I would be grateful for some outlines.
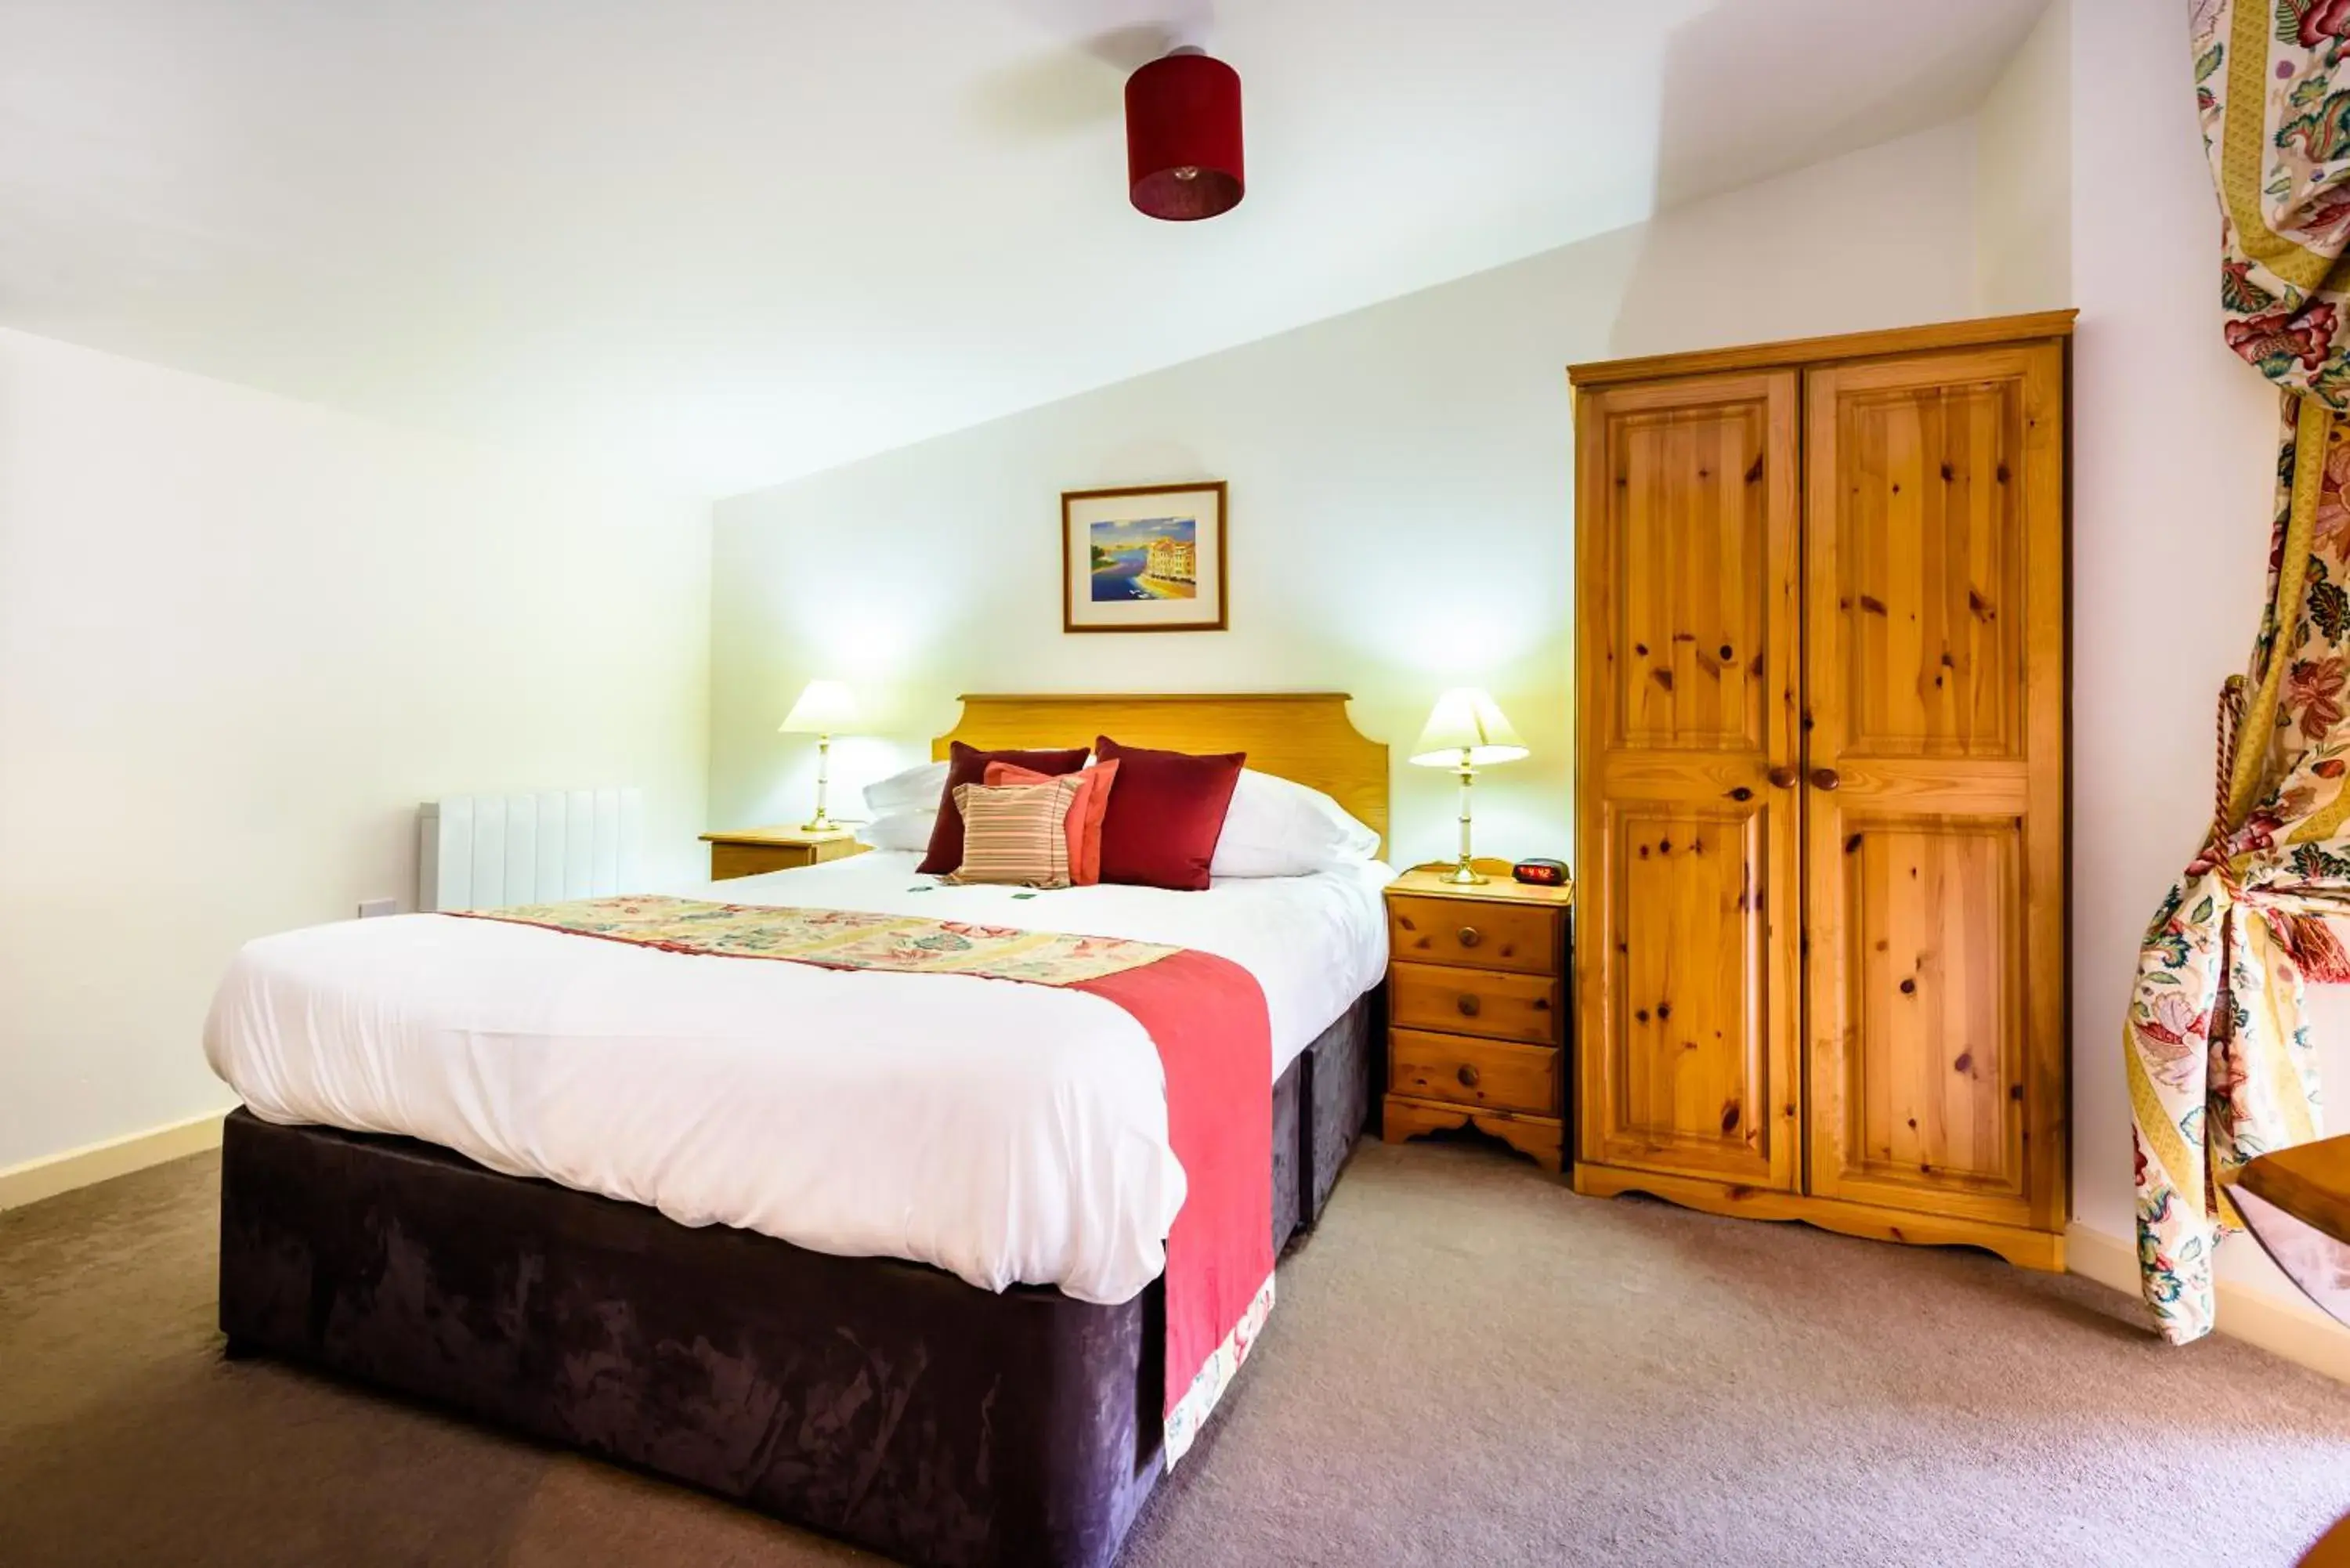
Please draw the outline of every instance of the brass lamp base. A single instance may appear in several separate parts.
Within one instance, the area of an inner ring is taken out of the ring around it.
[[[827,833],[837,830],[840,825],[829,817],[827,806],[829,734],[819,734],[818,776],[816,784],[817,809],[814,818],[801,825],[801,831],[810,833]]]
[[[1472,859],[1471,796],[1475,774],[1471,750],[1463,746],[1456,770],[1460,785],[1459,825],[1459,854],[1456,867],[1442,879],[1449,885],[1471,886],[1485,884],[1489,879],[1475,869]]]

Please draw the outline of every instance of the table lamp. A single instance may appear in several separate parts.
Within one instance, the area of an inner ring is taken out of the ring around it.
[[[843,828],[843,825],[829,817],[827,808],[829,742],[833,734],[843,732],[857,722],[857,706],[848,687],[836,680],[814,680],[806,685],[778,730],[783,733],[813,733],[818,736],[819,754],[816,810],[814,818],[801,825],[805,832],[827,832]]]
[[[1439,699],[1409,761],[1417,765],[1454,768],[1461,783],[1459,865],[1444,880],[1457,885],[1475,885],[1488,880],[1473,868],[1471,851],[1471,789],[1476,767],[1525,758],[1529,751],[1489,694],[1480,689],[1461,688],[1445,691]]]

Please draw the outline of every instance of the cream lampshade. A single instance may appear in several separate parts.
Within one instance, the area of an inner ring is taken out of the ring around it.
[[[1469,886],[1487,880],[1474,870],[1471,851],[1471,787],[1477,767],[1523,759],[1529,751],[1491,696],[1480,689],[1462,688],[1447,691],[1440,696],[1409,759],[1413,764],[1456,769],[1461,784],[1459,862],[1448,881]]]
[[[846,685],[836,680],[817,680],[808,682],[778,730],[783,733],[813,733],[819,737],[819,766],[816,817],[802,825],[805,831],[818,832],[837,830],[841,825],[829,817],[827,807],[829,741],[834,734],[847,732],[858,722],[858,710],[853,695]]]

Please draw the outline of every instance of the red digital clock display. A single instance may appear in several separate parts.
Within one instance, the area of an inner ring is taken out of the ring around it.
[[[1513,868],[1513,876],[1519,883],[1547,887],[1564,886],[1567,882],[1568,869],[1564,863],[1554,859],[1535,858],[1518,862]]]

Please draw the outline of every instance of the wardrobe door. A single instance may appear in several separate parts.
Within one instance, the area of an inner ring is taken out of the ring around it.
[[[1798,461],[1796,377],[1785,371],[1623,386],[1586,393],[1577,406],[1578,909],[1576,954],[1579,1158],[1593,1163],[1793,1190],[1798,1179],[1799,1079],[1794,1068],[1798,810],[1796,756]]]
[[[1819,1196],[2049,1230],[2063,1225],[2064,553],[2061,348],[2044,342],[1813,369],[1806,384],[1805,927],[1810,1093],[1808,1189]]]

